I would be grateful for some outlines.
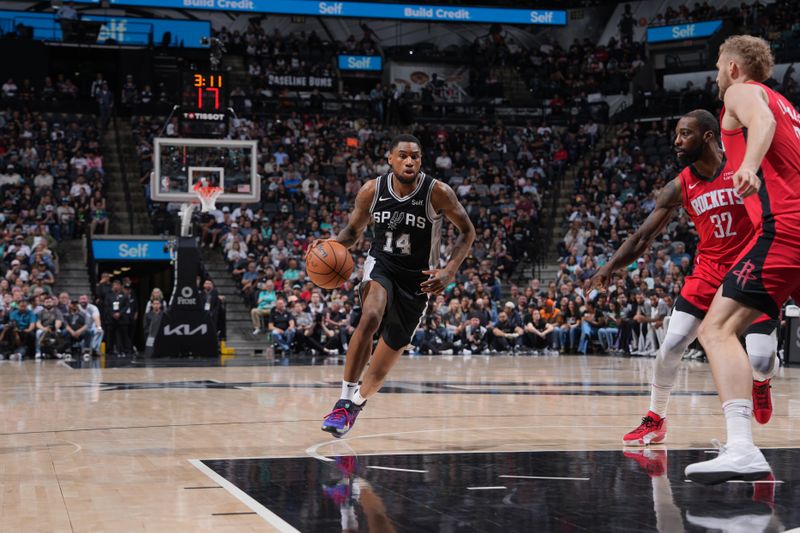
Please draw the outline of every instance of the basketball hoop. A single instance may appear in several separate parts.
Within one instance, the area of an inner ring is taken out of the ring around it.
[[[215,203],[217,198],[222,194],[223,190],[221,187],[211,185],[211,186],[205,184],[205,180],[201,180],[196,184],[194,185],[193,190],[199,199],[201,204],[201,211],[205,213],[209,212],[215,209]]]

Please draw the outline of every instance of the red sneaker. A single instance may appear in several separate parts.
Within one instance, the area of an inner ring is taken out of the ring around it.
[[[773,410],[771,398],[771,390],[770,379],[763,381],[759,381],[753,380],[752,396],[753,404],[753,411],[754,417],[758,423],[765,424],[770,420]]]
[[[623,438],[623,444],[627,446],[646,446],[650,444],[655,444],[663,442],[666,437],[666,418],[661,417],[652,411],[648,411],[647,415],[643,418],[641,424],[635,429],[627,434]]]
[[[754,491],[752,500],[755,502],[767,503],[771,507],[774,505],[775,479],[772,472],[765,477],[754,482]]]
[[[623,452],[625,456],[634,460],[645,470],[650,477],[658,477],[665,474],[667,466],[667,454],[666,450],[647,449],[641,449],[643,450],[627,451]]]

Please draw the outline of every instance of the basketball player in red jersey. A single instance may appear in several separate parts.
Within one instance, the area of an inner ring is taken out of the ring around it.
[[[720,145],[719,126],[715,117],[706,110],[695,110],[683,116],[676,125],[674,146],[680,163],[687,166],[659,192],[655,208],[634,234],[625,241],[607,263],[600,268],[593,278],[593,284],[601,289],[606,286],[614,272],[628,265],[643,254],[672,218],[681,205],[691,218],[700,237],[692,275],[687,277],[670,318],[665,336],[654,363],[650,408],[639,427],[623,436],[623,445],[636,446],[660,443],[665,440],[667,406],[683,353],[697,336],[697,330],[728,270],[754,233],[754,228],[747,214],[742,200],[735,192],[731,179],[735,170],[725,158]],[[745,338],[753,369],[754,390],[763,390],[762,382],[772,377],[777,351],[777,322],[763,316],[747,332]],[[769,419],[772,412],[768,385],[765,396],[758,396],[762,405],[759,421],[764,424]]]
[[[689,465],[685,472],[689,479],[704,483],[717,483],[736,478],[754,480],[771,474],[771,470],[762,453],[753,443],[751,421],[753,405],[750,397],[750,367],[737,337],[763,312],[777,320],[782,303],[791,295],[800,293],[800,117],[792,104],[781,95],[761,83],[770,76],[774,62],[769,44],[762,39],[750,36],[732,36],[721,45],[717,64],[719,93],[724,102],[721,124],[726,155],[737,170],[733,177],[734,186],[745,201],[748,213],[757,225],[755,234],[728,273],[698,333],[701,342],[706,349],[726,420],[727,442],[715,459]]]

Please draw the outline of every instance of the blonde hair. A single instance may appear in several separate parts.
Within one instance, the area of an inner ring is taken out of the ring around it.
[[[774,65],[774,58],[769,43],[762,38],[749,35],[737,35],[727,38],[721,45],[719,51],[720,56],[726,53],[733,55],[740,61],[740,66],[746,75],[755,81],[762,82],[766,80],[771,76]]]

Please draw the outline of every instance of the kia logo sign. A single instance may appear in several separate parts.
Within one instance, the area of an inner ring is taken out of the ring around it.
[[[165,326],[163,332],[165,336],[181,336],[204,335],[208,333],[208,328],[206,324],[200,325],[193,329],[187,324],[181,324],[171,328],[169,325]]]

